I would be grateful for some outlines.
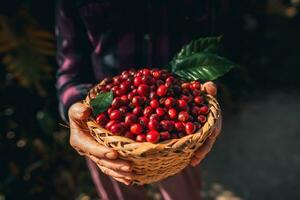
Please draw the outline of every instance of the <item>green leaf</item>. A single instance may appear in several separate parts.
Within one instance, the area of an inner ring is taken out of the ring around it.
[[[96,116],[102,112],[103,112],[111,105],[113,98],[113,92],[111,91],[109,92],[99,93],[96,98],[90,100],[90,105],[91,105],[93,109],[93,113],[95,117]]]
[[[180,59],[178,59],[173,63],[175,66],[176,70],[174,73],[186,80],[199,80],[199,79],[203,81],[213,80],[221,76],[236,66],[235,64],[223,57],[210,53],[196,53],[191,56]]]
[[[176,60],[191,56],[196,53],[202,52],[213,53],[217,53],[218,50],[220,46],[221,36],[217,37],[210,37],[200,38],[196,40],[191,41],[190,43],[184,46],[183,47],[178,54],[176,54],[173,58],[171,62],[172,70],[173,72],[176,71],[176,65],[173,64],[177,61]]]

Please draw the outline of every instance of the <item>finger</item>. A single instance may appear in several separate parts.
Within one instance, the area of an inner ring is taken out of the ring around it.
[[[202,85],[202,90],[209,94],[213,96],[216,96],[217,92],[217,88],[215,84],[213,82],[209,81],[205,83]]]
[[[116,178],[112,177],[115,179],[120,182],[125,183],[123,184],[130,185],[131,184],[131,180],[130,180],[123,178]],[[88,156],[91,160],[97,164],[97,165],[101,170],[101,165],[99,163],[99,159],[93,156]]]
[[[77,151],[78,154],[82,156],[86,155],[84,152],[77,148],[73,148]]]
[[[88,118],[91,114],[91,110],[92,111],[90,107],[80,102],[76,102],[78,103],[74,103],[69,109],[68,112],[69,118],[76,121],[80,121],[88,119]]]
[[[113,178],[116,180],[122,183],[123,183],[128,186],[129,185],[131,184],[131,181],[126,179],[120,178]]]
[[[118,155],[116,151],[110,149],[102,145],[101,145],[94,140],[91,135],[87,134],[86,134],[80,130],[76,129],[73,129],[70,138],[70,143],[73,148],[78,149],[86,154],[90,155],[94,155],[96,157],[101,158],[116,159]]]
[[[191,165],[194,167],[198,165],[204,158],[203,159],[199,159],[194,157],[191,161],[190,164]]]
[[[120,178],[130,180],[134,179],[133,178],[133,174],[128,172],[124,172],[118,171],[113,170],[100,165],[98,165],[102,172],[107,175],[111,176],[115,178]]]
[[[204,158],[211,149],[215,141],[215,139],[213,138],[207,138],[203,145],[197,150],[196,151],[194,155],[195,157],[199,159]]]
[[[115,160],[105,159],[99,159],[92,155],[88,157],[90,158],[96,163],[107,168],[114,170],[122,171],[126,172],[130,172],[132,171],[132,167],[130,163],[127,161],[126,161],[119,159]]]
[[[214,130],[210,136],[208,137],[211,138],[215,138],[220,134],[222,127],[222,116],[221,114],[216,123],[216,126]]]

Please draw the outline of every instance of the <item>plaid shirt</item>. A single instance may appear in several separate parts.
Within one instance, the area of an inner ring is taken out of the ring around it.
[[[159,68],[167,64],[174,54],[180,49],[182,45],[195,38],[208,34],[208,10],[209,6],[207,1],[201,0],[127,0],[123,1],[109,0],[60,0],[57,5],[56,22],[56,31],[58,49],[57,56],[59,67],[57,71],[57,81],[56,85],[60,104],[60,113],[64,120],[67,121],[67,111],[70,105],[85,98],[88,90],[95,83],[107,76],[111,76],[121,71],[129,68],[148,67],[154,67]]]

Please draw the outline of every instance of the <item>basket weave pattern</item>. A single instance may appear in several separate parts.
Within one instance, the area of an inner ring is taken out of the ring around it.
[[[178,139],[172,139],[155,144],[147,142],[137,142],[128,138],[114,135],[97,124],[93,118],[86,122],[91,134],[99,143],[117,151],[121,159],[132,161],[134,176],[133,184],[141,185],[155,182],[176,174],[189,165],[191,159],[195,151],[203,144],[205,140],[211,133],[215,127],[217,119],[220,117],[220,108],[218,103],[215,98],[209,95],[205,95],[210,110],[207,116],[207,122],[202,127],[202,128],[195,133]],[[98,93],[97,85],[89,93],[84,103],[89,104],[90,99],[95,97]]]

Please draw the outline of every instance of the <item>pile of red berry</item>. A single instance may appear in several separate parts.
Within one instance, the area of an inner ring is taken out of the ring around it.
[[[114,97],[111,106],[104,112],[99,114],[96,119],[98,124],[108,130],[113,134],[120,135],[130,138],[139,142],[147,141],[153,143],[169,139],[179,138],[189,134],[195,133],[206,121],[206,116],[209,111],[209,109],[201,91],[201,85],[198,81],[188,82],[184,82],[165,70],[151,69],[142,69],[137,71],[133,70],[123,71],[121,75],[110,78],[106,78],[103,85],[98,85],[98,89],[102,92],[113,91]]]

